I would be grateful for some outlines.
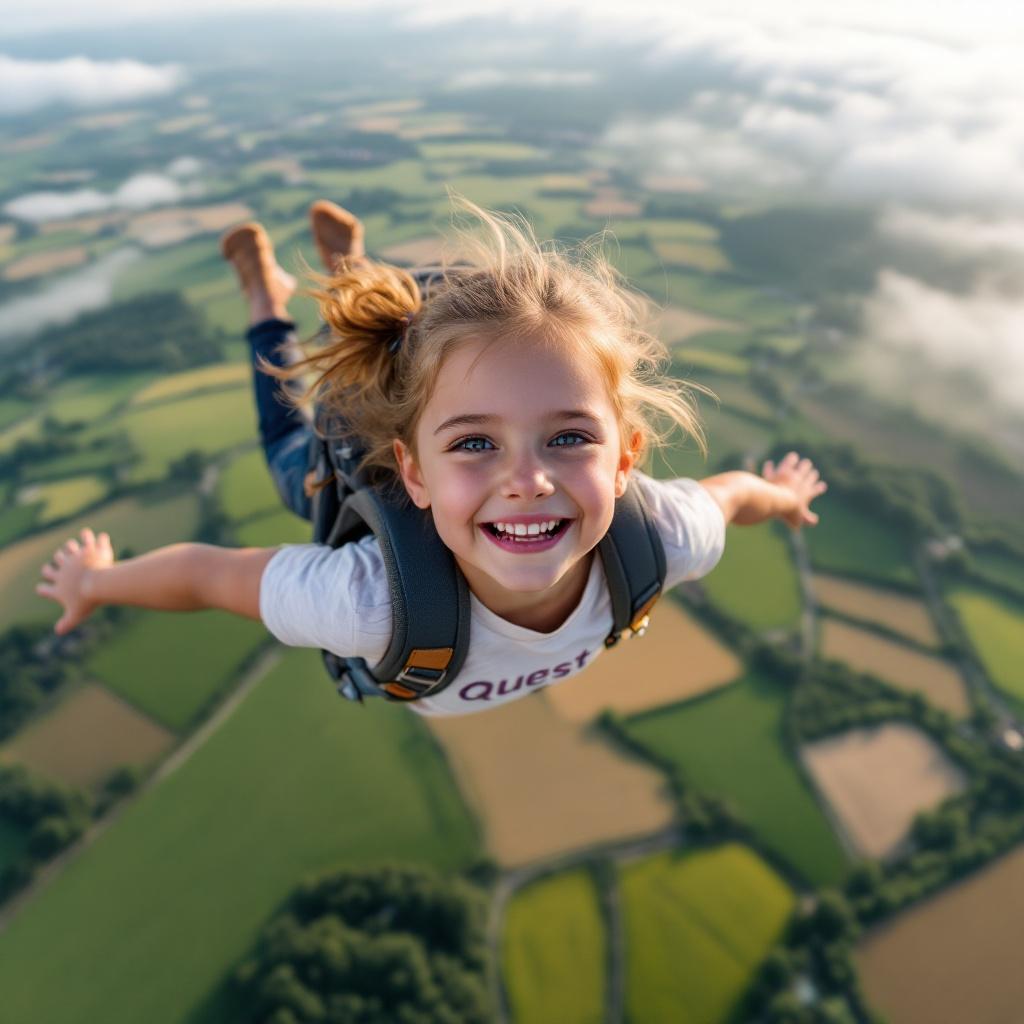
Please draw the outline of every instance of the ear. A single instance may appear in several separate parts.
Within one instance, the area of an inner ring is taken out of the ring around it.
[[[630,472],[634,465],[641,445],[642,439],[639,431],[635,431],[630,439],[629,445],[622,448],[615,478],[615,497],[619,498],[623,495],[627,487]]]
[[[429,495],[416,460],[408,446],[399,439],[394,439],[393,444],[393,450],[401,478],[409,497],[418,508],[425,509],[430,507]]]

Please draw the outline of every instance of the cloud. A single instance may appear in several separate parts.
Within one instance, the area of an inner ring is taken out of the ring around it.
[[[1004,410],[1024,415],[1024,347],[1019,343],[1024,334],[1024,296],[1006,293],[995,280],[980,280],[969,295],[954,295],[890,269],[879,272],[876,290],[864,305],[864,332],[852,365],[866,382],[941,418],[964,426],[979,425],[992,411],[983,403],[972,406],[965,396],[981,392]]]
[[[597,74],[589,71],[562,71],[539,69],[531,69],[511,71],[502,71],[492,68],[478,68],[457,73],[445,84],[448,90],[455,91],[507,87],[548,88],[571,87],[577,88],[592,85],[597,81]]]
[[[149,65],[134,60],[96,61],[82,56],[50,61],[16,59],[0,54],[0,115],[21,114],[49,104],[64,103],[80,107],[101,106],[129,101],[170,92],[184,80],[184,71],[178,65]]]
[[[54,279],[42,289],[29,295],[12,299],[0,305],[0,344],[10,351],[12,340],[31,336],[46,327],[69,323],[82,313],[103,308],[111,302],[114,283],[119,274],[139,256],[139,250],[132,248],[122,248],[105,255],[86,268]]]
[[[928,249],[936,249],[949,255],[988,256],[1024,255],[1024,219],[983,219],[969,214],[943,215],[906,208],[893,207],[886,210],[877,222],[877,230],[886,237]]]
[[[109,210],[137,211],[157,206],[176,203],[199,194],[202,187],[197,183],[183,185],[171,177],[154,173],[140,173],[129,178],[113,192],[102,192],[95,189],[79,189],[65,192],[47,191],[28,193],[7,202],[2,209],[7,215],[23,221],[38,223],[64,219]]]

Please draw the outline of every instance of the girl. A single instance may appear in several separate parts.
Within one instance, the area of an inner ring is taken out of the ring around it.
[[[722,554],[727,523],[752,524],[777,516],[794,528],[818,522],[809,505],[827,487],[810,461],[791,452],[776,466],[766,461],[761,476],[734,470],[703,479],[654,480],[637,469],[651,444],[664,442],[652,425],[656,414],[704,444],[685,386],[653,372],[666,350],[641,328],[646,308],[593,246],[569,253],[537,244],[529,228],[464,202],[485,228],[486,238],[466,238],[469,260],[459,266],[416,274],[366,259],[360,221],[329,202],[311,209],[314,235],[327,271],[316,294],[330,336],[304,359],[297,353],[287,306],[295,281],[278,267],[269,239],[258,224],[247,224],[224,237],[223,253],[235,265],[251,308],[249,332],[261,437],[272,475],[288,507],[308,518],[313,484],[306,470],[313,428],[304,408],[313,397],[325,414],[342,413],[367,450],[363,466],[381,482],[400,482],[410,501],[428,513],[471,590],[471,643],[463,668],[443,692],[412,704],[422,714],[457,714],[494,707],[581,671],[601,650],[613,618],[597,545],[609,527],[616,502],[631,482],[641,489],[665,548],[668,587],[709,573]],[[219,608],[262,621],[280,641],[378,662],[390,638],[391,604],[380,548],[372,535],[337,549],[315,544],[236,549],[193,543],[176,544],[118,563],[107,535],[86,529],[55,552],[36,591],[64,607],[55,632],[65,634],[104,602],[171,610]],[[312,370],[316,381],[303,392],[298,379]]]

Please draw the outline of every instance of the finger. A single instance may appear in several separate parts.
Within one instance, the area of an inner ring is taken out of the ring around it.
[[[75,538],[71,538],[64,544],[64,549],[72,554],[80,552],[80,546],[78,542]]]
[[[80,531],[80,535],[86,546],[90,546],[95,545],[96,538],[91,528],[86,527]]]
[[[62,616],[57,622],[54,627],[54,631],[59,635],[62,635],[69,630],[69,621],[66,616]]]
[[[105,532],[101,532],[97,538],[99,546],[108,550],[112,550],[111,540],[109,534]]]
[[[43,565],[40,571],[42,576],[48,580],[55,580],[59,575],[58,570],[48,563]]]
[[[825,493],[828,489],[828,485],[826,482],[818,480],[820,481],[815,485],[814,492],[815,496]]]
[[[67,555],[64,549],[59,549],[55,552],[52,560],[58,567],[63,565],[66,560]]]
[[[53,600],[57,600],[54,587],[45,583],[38,583],[35,588],[35,592],[41,596],[46,597]]]
[[[815,513],[808,510],[804,514],[804,521],[809,525],[815,526],[819,521],[819,516]]]
[[[774,473],[774,461],[769,459],[764,462],[762,469],[762,476],[769,479]]]

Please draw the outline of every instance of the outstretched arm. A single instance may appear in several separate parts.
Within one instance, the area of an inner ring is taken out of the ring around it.
[[[249,548],[234,549],[196,543],[179,543],[119,562],[115,560],[109,536],[86,528],[81,531],[79,540],[71,537],[40,570],[44,580],[35,587],[37,593],[60,604],[64,610],[54,629],[59,634],[67,633],[103,604],[131,605],[159,610],[184,611],[218,608],[259,620],[259,591],[262,572],[277,548]]]
[[[781,518],[795,529],[818,523],[818,515],[810,510],[810,502],[828,489],[810,459],[802,458],[795,452],[789,452],[777,466],[770,460],[765,462],[760,476],[746,471],[732,471],[719,474],[700,481],[720,506],[727,523],[750,525],[772,518]]]

